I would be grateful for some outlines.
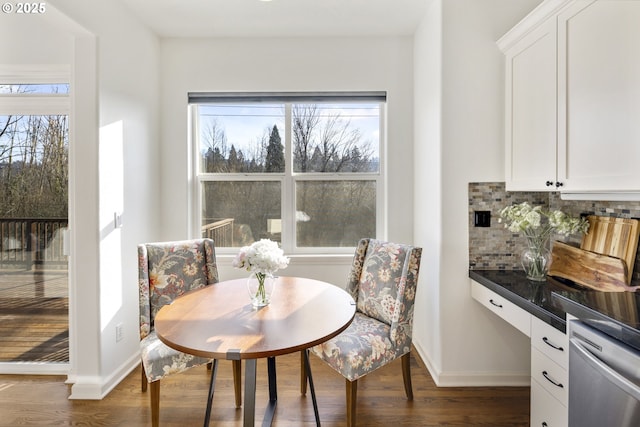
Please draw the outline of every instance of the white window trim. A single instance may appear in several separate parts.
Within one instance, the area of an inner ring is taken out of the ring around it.
[[[0,94],[0,115],[56,115],[61,114],[70,115],[71,107],[71,93],[67,94]],[[71,71],[69,65],[0,65],[0,84],[63,84],[71,82]]]
[[[0,79],[3,84],[42,84],[69,83],[71,80],[71,67],[68,65],[52,65],[48,64],[39,65],[35,64],[29,65],[16,65],[0,64]]]
[[[199,173],[199,136],[198,104],[190,104],[188,110],[188,148],[190,152],[188,169],[189,173],[189,193],[187,197],[189,209],[188,220],[188,228],[193,238],[201,238],[200,217],[202,210],[201,183],[211,181],[211,177],[224,177],[224,181],[270,181],[281,182],[283,196],[281,210],[283,226],[283,240],[281,244],[284,251],[294,257],[298,257],[338,255],[351,257],[357,242],[352,247],[295,247],[296,223],[293,217],[295,210],[295,196],[294,187],[297,181],[343,181],[347,176],[349,180],[376,181],[376,236],[361,236],[383,239],[387,238],[386,208],[387,204],[386,151],[387,144],[386,131],[386,104],[380,101],[380,114],[379,171],[375,173],[296,173],[292,171],[292,161],[285,162],[285,174],[265,173],[237,174]],[[285,114],[285,135],[291,135],[291,104],[297,101],[286,101]],[[223,257],[237,253],[237,248],[216,247],[216,252]],[[291,144],[285,144],[285,157],[292,160]]]

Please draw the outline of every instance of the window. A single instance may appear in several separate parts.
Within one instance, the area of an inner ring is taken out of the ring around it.
[[[69,83],[1,83],[0,91],[0,218],[55,218],[66,222],[68,201],[68,133]]]
[[[2,319],[9,334],[0,333],[0,341],[6,344],[0,354],[0,362],[14,362],[40,372],[51,372],[50,364],[69,364],[68,328],[68,312],[63,307],[68,304],[68,259],[65,241],[68,227],[69,137],[70,87],[68,83],[70,76],[66,66],[1,66],[0,71],[0,280],[3,284],[0,294],[1,301],[23,301],[12,305],[12,315]],[[39,351],[13,351],[26,344]],[[28,308],[36,304],[42,309],[37,314]]]
[[[288,253],[322,253],[328,250],[350,252],[361,237],[376,237],[381,229],[384,196],[383,175],[383,132],[385,95],[381,93],[348,94],[190,94],[191,116],[193,120],[195,191],[194,234],[214,238],[217,248],[238,248],[265,237],[278,241]]]

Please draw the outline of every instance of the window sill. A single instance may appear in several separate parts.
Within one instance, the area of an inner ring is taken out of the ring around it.
[[[348,254],[309,254],[287,255],[290,259],[289,265],[350,265],[353,259],[353,253]],[[235,257],[235,254],[217,254],[216,258],[218,265],[226,267],[231,266],[232,262]]]

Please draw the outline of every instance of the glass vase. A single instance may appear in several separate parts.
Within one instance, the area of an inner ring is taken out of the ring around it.
[[[263,307],[269,305],[275,288],[275,277],[270,273],[252,272],[247,281],[247,286],[252,305],[255,307]]]
[[[533,281],[542,282],[546,281],[546,278],[550,263],[550,252],[545,244],[530,244],[528,248],[521,254],[521,263],[527,278],[528,279]]]

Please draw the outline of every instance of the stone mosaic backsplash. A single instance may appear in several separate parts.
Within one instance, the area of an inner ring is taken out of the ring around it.
[[[559,192],[506,192],[504,182],[492,182],[490,183],[469,183],[468,189],[469,207],[469,263],[471,269],[498,270],[521,270],[520,255],[526,248],[526,238],[518,233],[512,233],[499,222],[499,213],[501,209],[509,205],[516,204],[526,201],[533,206],[540,205],[552,210],[559,209],[568,214],[575,216],[583,214],[640,219],[640,201],[575,201],[561,200]],[[487,211],[491,212],[490,227],[474,227],[474,220],[476,211]],[[562,240],[579,245],[582,236],[572,236],[568,238],[558,235],[552,236],[551,240]],[[633,276],[633,282],[640,281],[640,251],[637,253]]]

